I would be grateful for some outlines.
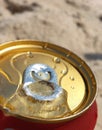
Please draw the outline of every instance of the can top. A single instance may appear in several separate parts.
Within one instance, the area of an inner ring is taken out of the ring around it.
[[[51,122],[59,122],[72,119],[77,117],[87,110],[91,106],[95,99],[97,91],[96,83],[95,78],[92,72],[85,62],[73,53],[66,49],[53,44],[44,42],[28,40],[24,40],[20,41],[14,41],[9,43],[1,44],[0,47],[0,104],[1,108],[4,112],[16,117],[17,117],[34,121]]]

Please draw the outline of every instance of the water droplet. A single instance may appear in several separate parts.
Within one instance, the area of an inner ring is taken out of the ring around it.
[[[70,76],[70,79],[73,81],[76,79],[72,76]]]
[[[71,54],[67,54],[66,57],[68,58],[70,55]]]
[[[70,50],[66,56],[68,58],[71,54]]]
[[[93,76],[94,75],[90,74],[90,77],[93,78]]]
[[[16,62],[17,60],[17,58],[15,58],[14,57],[13,62]]]
[[[83,61],[81,61],[82,66],[85,62]]]
[[[72,86],[70,87],[73,89],[76,87]]]
[[[61,72],[62,74],[66,74],[68,72],[66,70],[62,70]]]
[[[96,85],[96,82],[93,81],[93,85]]]
[[[92,86],[92,89],[94,89],[94,86]]]
[[[45,50],[47,48],[48,44],[46,43],[43,47]]]
[[[79,66],[81,69],[82,65],[82,64],[80,64]]]
[[[31,58],[33,57],[33,56],[32,52],[27,52],[27,56]]]
[[[54,60],[54,62],[59,63],[61,62],[60,59],[61,58],[55,57]]]

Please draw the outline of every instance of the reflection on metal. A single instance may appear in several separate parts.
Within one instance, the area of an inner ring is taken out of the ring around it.
[[[41,80],[43,81],[39,81],[34,83],[29,83],[29,82],[24,84],[23,88],[26,94],[26,95],[30,96],[36,100],[43,101],[52,101],[57,98],[60,98],[60,94],[63,93],[63,89],[59,86],[56,84],[49,82],[45,81]]]
[[[0,108],[5,112],[7,112],[13,116],[34,121],[49,122],[60,122],[66,120],[70,120],[80,115],[84,112],[91,106],[95,99],[97,90],[96,83],[94,76],[90,69],[83,60],[82,60],[70,51],[55,45],[48,43],[41,42],[35,41],[28,41],[17,41],[5,44],[0,45]]]
[[[31,82],[31,83],[36,81],[43,80],[52,82],[57,84],[58,80],[57,82],[57,75],[54,70],[55,69],[53,69],[47,65],[43,64],[35,64],[28,66],[25,71],[24,75],[24,79],[23,83]]]
[[[12,128],[6,128],[3,130],[15,130]]]
[[[33,64],[35,65],[31,65],[28,67],[27,68],[24,74],[23,88],[25,92],[27,95],[32,97],[37,100],[42,101],[51,101],[58,97],[60,97],[60,95],[62,92],[63,91],[61,87],[57,85],[57,76],[54,70],[48,66],[43,64]],[[48,90],[49,92],[49,88],[51,89],[50,92],[52,89],[52,94],[51,94],[47,96],[46,95],[46,94],[44,96],[41,95],[42,91],[46,92],[44,93],[47,93]],[[38,92],[39,90],[40,94],[37,94],[37,90]],[[41,91],[41,88],[43,90]],[[37,81],[39,82],[36,82]]]

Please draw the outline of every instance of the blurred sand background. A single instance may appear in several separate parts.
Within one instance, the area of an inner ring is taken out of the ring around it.
[[[97,98],[98,110],[98,119],[97,124],[95,130],[102,130],[102,87],[101,83],[102,79],[102,1],[100,0],[0,0],[0,43],[18,39],[31,39],[45,41],[57,44],[71,50],[79,56],[84,59],[91,68],[95,75],[97,82],[98,89],[99,89]]]

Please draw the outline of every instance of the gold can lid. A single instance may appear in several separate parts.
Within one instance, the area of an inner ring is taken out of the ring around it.
[[[0,45],[0,107],[4,112],[9,114],[9,115],[29,120],[33,121],[50,122],[52,123],[55,122],[67,121],[77,117],[87,110],[91,106],[95,99],[97,91],[96,83],[95,78],[92,72],[85,62],[69,50],[53,44],[44,42],[28,40],[15,41],[3,44]]]

